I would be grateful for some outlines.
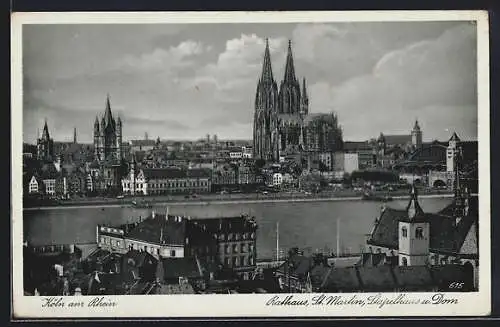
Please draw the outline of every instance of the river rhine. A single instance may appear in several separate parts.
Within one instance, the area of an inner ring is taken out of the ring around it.
[[[291,247],[298,247],[310,251],[321,251],[336,252],[337,219],[339,221],[340,253],[358,253],[380,212],[381,203],[364,201],[323,201],[325,202],[267,203],[193,204],[178,204],[169,206],[169,214],[187,215],[198,218],[231,216],[247,213],[256,217],[258,223],[257,244],[258,258],[270,258],[275,255],[276,243],[276,226],[279,221],[279,249],[287,249]],[[88,243],[95,242],[97,224],[115,225],[138,220],[139,216],[146,217],[154,209],[139,209],[127,207],[85,208],[72,208],[25,211],[23,219],[24,225],[24,239],[34,245],[80,243]],[[425,212],[437,212],[451,202],[451,198],[420,198],[420,204]],[[395,208],[404,208],[409,200],[399,200],[388,203],[388,206]],[[166,206],[154,208],[158,212],[165,212]]]

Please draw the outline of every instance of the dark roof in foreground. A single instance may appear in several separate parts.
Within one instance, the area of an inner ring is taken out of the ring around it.
[[[477,212],[478,205],[477,198],[472,197],[470,201],[470,208],[469,215],[461,219],[457,226],[454,216],[447,215],[454,212],[455,204],[454,202],[449,205],[438,213],[424,213],[426,219],[430,224],[430,250],[449,253],[458,253],[462,247],[471,229],[476,222],[478,217]],[[367,243],[366,244],[385,247],[393,249],[398,249],[399,221],[406,221],[408,216],[407,211],[395,209],[387,207],[382,212]]]
[[[313,283],[313,289],[323,292],[353,292],[360,291],[383,292],[391,292],[396,290],[403,291],[427,291],[436,290],[453,292],[454,291],[473,291],[473,274],[470,266],[458,265],[430,266],[393,266],[385,265],[378,267],[363,267],[331,268],[319,278],[312,276],[311,281],[322,280],[321,284]],[[451,282],[464,282],[464,289],[458,290],[450,288]]]
[[[186,218],[170,215],[169,215],[167,219],[165,214],[159,214],[155,213],[154,217],[150,216],[141,222],[124,236],[127,238],[133,239],[155,244],[184,245],[185,241],[186,227]]]

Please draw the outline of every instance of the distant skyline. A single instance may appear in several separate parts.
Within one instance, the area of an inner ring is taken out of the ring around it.
[[[429,22],[290,24],[239,24],[229,24],[138,25],[24,25],[23,33],[23,142],[34,143],[46,117],[51,135],[56,141],[73,141],[73,128],[77,128],[79,142],[91,143],[94,118],[104,113],[106,94],[110,94],[112,113],[123,120],[123,140],[142,139],[147,131],[150,139],[197,139],[216,134],[219,139],[251,139],[256,85],[260,74],[266,36],[270,41],[273,74],[278,84],[282,81],[288,38],[292,41],[297,78],[306,78],[309,95],[311,113],[334,111],[338,116],[346,140],[359,141],[385,134],[409,134],[417,118],[423,131],[424,141],[447,140],[455,130],[462,139],[477,139],[477,90],[476,27],[472,22]]]

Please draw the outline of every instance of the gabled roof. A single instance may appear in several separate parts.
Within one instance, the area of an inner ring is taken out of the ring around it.
[[[41,176],[40,176],[42,180],[51,179],[56,179],[59,175],[59,171],[58,173],[57,169],[53,163],[47,163],[43,165],[41,171]]]
[[[478,204],[476,199],[473,197],[470,202],[470,207],[469,216],[462,218],[457,226],[453,216],[447,214],[454,212],[455,208],[454,202],[436,214],[430,213],[424,213],[424,217],[430,224],[430,248],[431,252],[459,253],[461,248],[465,241],[473,224],[477,223],[477,208]],[[407,220],[407,212],[404,210],[399,210],[387,207],[382,213],[376,224],[367,244],[372,245],[385,247],[397,250],[399,246],[398,242],[399,232],[399,221],[403,221]]]

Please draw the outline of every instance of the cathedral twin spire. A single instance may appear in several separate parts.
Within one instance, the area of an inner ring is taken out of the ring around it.
[[[281,100],[280,101],[280,113],[290,113],[292,114],[300,112],[307,114],[308,99],[305,78],[303,78],[303,82],[302,89],[300,88],[300,84],[297,80],[295,72],[291,41],[289,39],[285,68],[284,77],[279,91]],[[262,72],[259,82],[259,88],[263,86],[269,86],[275,83],[273,76],[270,52],[269,41],[266,37],[266,44],[263,61]],[[284,96],[286,99],[282,100]]]
[[[263,66],[262,71],[261,82],[265,84],[270,83],[270,84],[274,83],[274,80],[272,70],[271,60],[270,56],[269,43],[268,39],[266,37],[266,46],[264,55]]]

